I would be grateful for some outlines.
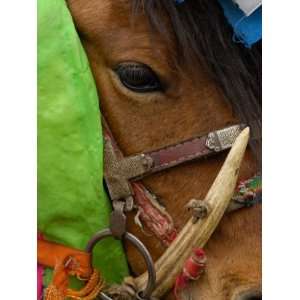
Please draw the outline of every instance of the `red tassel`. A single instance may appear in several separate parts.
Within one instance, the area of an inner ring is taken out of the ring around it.
[[[201,248],[195,248],[192,253],[192,254],[186,261],[183,267],[183,268],[182,272],[178,275],[175,282],[174,291],[175,296],[176,300],[181,300],[180,295],[183,290],[187,288],[188,283],[192,280],[196,280],[200,277],[204,270],[206,265],[206,256],[204,250]]]

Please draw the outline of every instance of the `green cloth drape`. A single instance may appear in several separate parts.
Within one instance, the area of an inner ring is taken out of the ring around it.
[[[108,221],[111,208],[103,187],[103,145],[97,92],[87,59],[77,34],[69,11],[64,0],[38,0],[38,214],[38,230],[43,233],[46,239],[80,249],[84,249],[88,240],[95,232],[108,226]],[[112,239],[107,239],[94,249],[94,265],[100,269],[107,282],[120,282],[128,273],[127,265],[121,243]]]

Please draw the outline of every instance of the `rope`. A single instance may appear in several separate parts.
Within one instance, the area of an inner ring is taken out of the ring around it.
[[[45,290],[45,300],[64,300],[64,296],[62,292],[53,284],[50,284]]]
[[[71,299],[78,300],[92,300],[96,298],[99,293],[103,290],[104,286],[105,286],[104,281],[101,277],[99,272],[95,269],[94,269],[92,274],[86,285],[82,289],[78,291],[76,290],[68,289],[66,293],[66,297]]]
[[[45,300],[63,300],[67,299],[80,300],[92,300],[96,298],[98,294],[102,291],[105,285],[104,281],[101,277],[100,273],[94,268],[91,276],[84,287],[80,290],[74,290],[65,287],[68,283],[68,276],[66,270],[61,268],[61,264],[55,268],[53,280],[51,284],[46,288],[45,293]]]

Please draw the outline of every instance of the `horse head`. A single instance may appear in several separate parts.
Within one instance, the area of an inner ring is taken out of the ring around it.
[[[99,93],[101,110],[109,124],[110,128],[122,151],[127,155],[150,151],[204,133],[232,124],[257,118],[259,109],[259,99],[251,71],[257,62],[252,56],[254,51],[247,53],[237,45],[231,45],[230,35],[220,8],[214,0],[183,3],[182,14],[171,0],[161,4],[157,1],[67,0],[70,10],[89,60]],[[211,300],[226,299],[260,299],[261,277],[261,210],[260,205],[224,216],[205,248],[208,256],[207,269],[199,281],[192,286],[191,293],[195,299]],[[225,160],[225,153],[219,156],[179,166],[143,179],[143,183],[158,195],[174,221],[176,228],[181,229],[188,221],[190,214],[184,207],[191,198],[204,199]],[[154,260],[158,260],[166,249],[161,242],[144,234],[134,223],[134,214],[130,213],[129,231],[139,237],[150,251]],[[251,177],[257,170],[256,158],[248,148],[240,170],[240,178]],[[145,270],[144,262],[133,247],[126,245],[126,251],[133,274],[139,274]],[[199,23],[194,23],[193,14],[199,14]],[[248,55],[247,64],[240,58]],[[228,42],[224,41],[227,33]],[[249,66],[251,59],[254,65]],[[138,284],[143,284],[141,278]]]

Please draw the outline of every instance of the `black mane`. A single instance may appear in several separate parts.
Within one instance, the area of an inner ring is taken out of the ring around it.
[[[232,106],[236,114],[241,121],[250,125],[252,133],[257,139],[252,141],[251,145],[260,162],[261,134],[261,42],[257,43],[250,49],[245,48],[242,44],[236,43],[232,41],[233,33],[232,28],[228,24],[223,14],[222,9],[216,0],[186,0],[181,4],[176,4],[174,0],[132,0],[135,14],[142,9],[146,14],[153,29],[163,34],[164,30],[162,18],[167,15],[171,23],[176,38],[178,57],[182,58],[180,63],[189,64],[193,66],[198,64],[205,65],[208,71],[219,86]]]

